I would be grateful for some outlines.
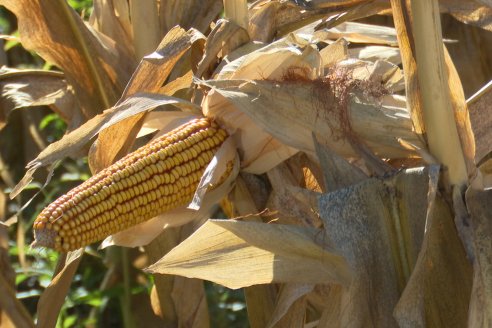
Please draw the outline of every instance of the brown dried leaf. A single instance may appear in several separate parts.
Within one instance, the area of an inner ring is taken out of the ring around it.
[[[291,327],[300,327],[304,321],[305,310],[305,305],[306,305],[304,296],[312,291],[315,286],[311,284],[284,284],[281,288],[275,310],[267,327],[289,327],[284,324],[289,323]],[[302,318],[301,325],[297,321],[295,318]]]
[[[81,111],[75,102],[73,93],[65,80],[64,75],[58,72],[53,71],[31,70],[18,70],[10,69],[0,73],[0,89],[1,91],[0,106],[3,110],[0,114],[0,130],[6,123],[7,117],[12,110],[26,107],[47,105],[61,117],[68,125],[68,131],[81,125],[85,120]]]
[[[178,61],[192,45],[195,41],[200,40],[203,36],[193,29],[187,32],[179,27],[175,27],[167,34],[158,47],[155,52],[143,58],[133,75],[118,103],[119,103],[138,92],[149,92],[153,93],[158,91],[165,81]],[[97,163],[97,169],[106,167],[125,154],[134,142],[135,137],[140,129],[145,114],[139,114],[125,120],[101,133],[98,137],[98,146],[96,150],[91,153],[91,163]]]
[[[335,40],[342,38],[352,43],[366,43],[382,45],[396,46],[398,45],[397,41],[396,32],[394,28],[376,25],[367,24],[352,22],[346,22],[333,27],[335,28],[317,30],[313,35],[313,41],[331,40]]]
[[[95,29],[111,39],[121,47],[122,51],[125,51],[127,58],[135,58],[134,50],[132,46],[133,42],[129,11],[128,5],[127,1],[119,0],[93,0],[93,10],[89,20],[90,25]]]
[[[472,230],[475,256],[473,267],[474,272],[469,314],[468,323],[468,327],[487,327],[492,325],[492,241],[492,223],[490,219],[490,213],[492,213],[491,202],[490,203],[492,190],[476,190],[471,186],[466,193],[466,202],[471,218],[471,226]]]
[[[321,217],[325,224],[326,234],[330,241],[346,258],[355,274],[352,284],[343,291],[340,316],[338,318],[340,326],[345,327],[373,326],[378,327],[397,327],[396,322],[393,318],[392,313],[411,270],[420,246],[418,237],[423,232],[427,195],[427,170],[407,170],[388,180],[369,179],[355,185],[321,196],[319,205]],[[323,314],[329,318],[338,312]]]
[[[475,136],[476,146],[476,151],[475,158],[476,162],[482,161],[483,158],[492,151],[492,108],[490,105],[492,102],[492,81],[490,81],[466,102],[469,108],[471,125]]]
[[[57,268],[51,282],[42,294],[38,303],[37,310],[38,319],[36,327],[43,328],[55,327],[59,312],[64,302],[75,273],[82,258],[84,252],[83,248],[60,256],[57,264]]]
[[[173,289],[171,295],[174,302],[178,323],[178,327],[203,328],[209,328],[209,317],[206,297],[204,288],[203,281],[198,279],[190,279],[178,276],[174,278]]]
[[[460,239],[457,234],[454,224],[453,215],[448,205],[438,194],[433,202],[432,200],[429,206],[424,239],[418,259],[412,274],[394,312],[400,327],[423,327],[427,326],[450,327],[466,327],[472,281],[472,270]]]
[[[439,0],[440,12],[449,13],[458,20],[466,24],[474,25],[489,31],[492,31],[492,4],[486,0],[469,0],[465,1],[459,0]]]
[[[68,83],[74,87],[74,91],[86,117],[90,118],[110,107],[118,98],[129,76],[131,68],[131,59],[126,57],[117,44],[110,45],[97,37],[75,12],[63,1],[15,0],[2,0],[0,4],[4,5],[17,16],[22,43],[27,49],[35,51],[46,60],[59,66],[64,72]]]
[[[294,282],[317,283],[331,281],[347,284],[350,280],[350,274],[343,259],[319,246],[316,241],[319,240],[319,230],[285,225],[273,225],[261,223],[224,220],[209,220],[187,239],[156,263],[147,269],[150,273],[176,274],[193,278],[197,277],[215,282],[234,289],[259,284],[275,282]]]
[[[194,28],[203,33],[206,33],[209,28],[211,23],[218,17],[223,9],[222,2],[221,0],[169,0],[167,1],[161,1],[159,14],[160,16],[161,30],[166,32],[178,25],[185,29]]]

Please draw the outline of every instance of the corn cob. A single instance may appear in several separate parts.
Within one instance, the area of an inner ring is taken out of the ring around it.
[[[215,153],[227,137],[227,132],[210,119],[200,118],[189,122],[147,144],[103,170],[56,200],[40,213],[34,223],[35,246],[43,246],[53,248],[58,251],[71,251],[85,246],[140,223],[169,210],[186,205],[191,201],[200,179]]]

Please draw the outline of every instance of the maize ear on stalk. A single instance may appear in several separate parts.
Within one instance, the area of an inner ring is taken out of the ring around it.
[[[186,205],[192,200],[195,191],[206,168],[219,148],[227,138],[227,132],[209,118],[199,118],[191,121],[154,140],[101,171],[77,187],[57,199],[40,213],[34,223],[35,246],[49,247],[59,251],[71,251],[85,246],[140,223],[169,210]],[[228,175],[230,171],[223,174]]]

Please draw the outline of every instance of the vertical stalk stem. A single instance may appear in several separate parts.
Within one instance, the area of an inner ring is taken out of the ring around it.
[[[450,91],[447,83],[448,79],[445,62],[439,9],[437,0],[412,0],[413,28],[419,80],[420,84],[423,103],[423,117],[430,151],[440,162],[448,168],[448,177],[451,185],[462,185],[467,183],[467,173],[464,156],[457,130],[450,98]]]

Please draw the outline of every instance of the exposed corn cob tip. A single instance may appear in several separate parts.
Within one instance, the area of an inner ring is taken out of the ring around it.
[[[34,223],[34,246],[52,248],[58,251],[71,251],[85,246],[140,223],[169,210],[186,205],[191,201],[202,175],[216,152],[229,135],[211,119],[201,118],[189,122],[156,139],[103,170],[56,200],[40,213]]]

